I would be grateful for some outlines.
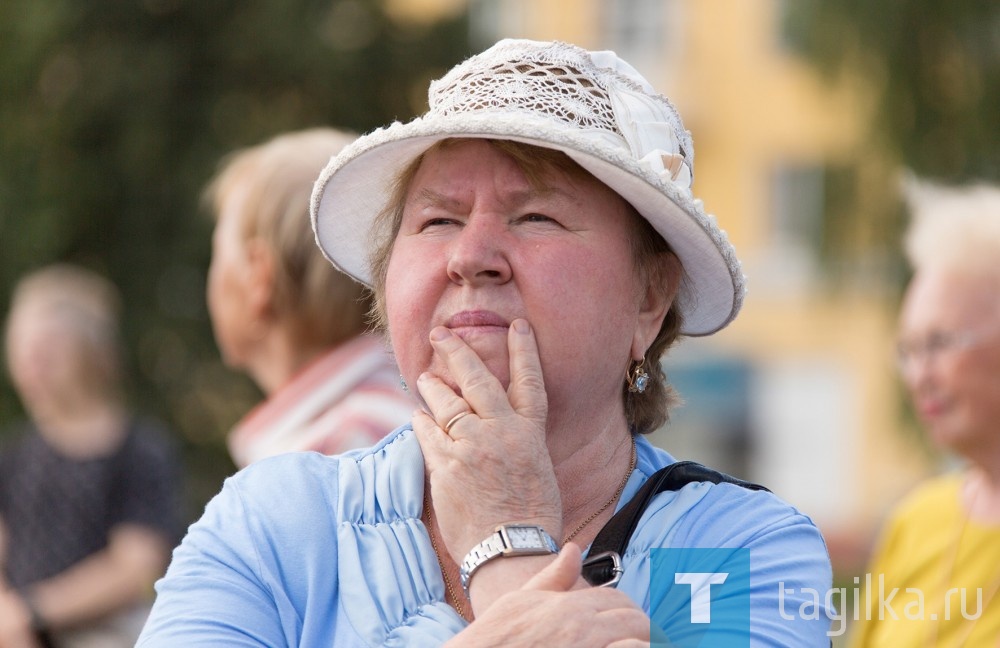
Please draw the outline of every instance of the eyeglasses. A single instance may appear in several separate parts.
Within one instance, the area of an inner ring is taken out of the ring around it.
[[[941,358],[975,346],[982,337],[980,333],[971,331],[954,331],[950,332],[938,331],[919,339],[901,340],[896,345],[896,361],[898,369],[902,372],[906,372],[913,367],[916,361],[935,362]]]

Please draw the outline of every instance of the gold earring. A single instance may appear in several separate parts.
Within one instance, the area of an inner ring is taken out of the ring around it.
[[[644,393],[649,383],[649,374],[643,369],[645,357],[635,363],[629,372],[627,378],[629,392],[634,393]]]

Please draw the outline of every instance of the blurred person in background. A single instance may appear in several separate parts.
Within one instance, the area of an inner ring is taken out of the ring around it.
[[[965,467],[927,480],[895,507],[885,525],[869,569],[871,585],[865,600],[868,607],[852,632],[853,648],[955,646],[996,648],[1000,643],[1000,450],[1000,188],[984,185],[954,188],[912,183],[907,190],[913,218],[906,240],[906,252],[914,273],[906,290],[900,314],[897,351],[900,370],[918,416],[935,446],[962,459]],[[879,603],[898,587],[890,603],[896,618]]]
[[[154,582],[165,570],[171,549],[179,537],[180,472],[174,448],[161,424],[133,416],[125,403],[119,329],[119,295],[107,280],[83,268],[60,264],[41,269],[20,280],[14,292],[6,328],[6,359],[12,382],[30,419],[0,457],[0,648],[58,647],[63,648],[109,648],[132,646],[148,612]]]
[[[245,371],[268,397],[230,431],[227,442],[234,462],[241,468],[261,458],[285,452],[310,450],[331,454],[373,444],[408,419],[416,403],[400,386],[400,373],[381,338],[367,333],[367,315],[371,304],[369,290],[328,263],[316,245],[308,213],[312,187],[322,168],[355,136],[334,129],[316,128],[282,135],[228,156],[206,190],[206,199],[216,220],[207,289],[208,303],[216,340],[226,364]]]

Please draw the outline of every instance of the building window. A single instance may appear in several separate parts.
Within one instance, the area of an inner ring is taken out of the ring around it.
[[[600,41],[634,66],[641,73],[651,79],[662,79],[669,60],[675,60],[680,50],[683,31],[680,27],[681,2],[677,0],[609,0],[600,4],[603,13],[601,23],[603,31]]]
[[[766,292],[791,297],[810,292],[820,279],[820,252],[823,241],[824,195],[825,187],[823,166],[802,164],[780,166],[772,170],[770,180],[770,224],[760,255],[754,259],[753,273],[755,284]]]
[[[822,222],[824,207],[824,170],[822,166],[809,164],[779,166],[773,171],[772,184],[773,241],[779,246],[790,246],[801,247],[817,253],[822,243]]]
[[[753,383],[753,371],[751,365],[742,358],[722,356],[713,350],[709,342],[698,340],[688,340],[667,357],[663,363],[668,382],[678,391],[683,403],[673,411],[667,424],[649,435],[652,444],[666,449],[678,459],[688,459],[697,461],[734,475],[749,478],[752,467],[749,460],[752,455],[751,404],[750,399]]]
[[[823,28],[820,21],[819,0],[777,0],[776,6],[777,12],[777,32],[776,36],[777,44],[783,51],[795,56],[806,56],[816,46],[817,30]],[[831,27],[827,26],[827,32]]]
[[[470,26],[470,40],[473,46],[479,50],[486,49],[502,38],[522,38],[526,36],[526,25],[529,19],[529,8],[524,0],[474,0],[469,4]]]

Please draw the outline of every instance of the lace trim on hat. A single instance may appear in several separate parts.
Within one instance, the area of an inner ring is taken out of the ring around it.
[[[633,156],[646,168],[665,180],[690,190],[693,179],[693,148],[673,105],[666,98],[643,85],[637,72],[618,58],[600,53],[594,55],[606,65],[601,68],[586,50],[564,43],[554,43],[544,48],[530,47],[513,40],[467,60],[430,87],[430,113],[441,116],[482,112],[519,113],[536,117],[543,116],[559,121],[565,127],[584,132],[602,131],[618,141],[624,140]],[[610,61],[617,61],[620,68],[608,67]]]
[[[604,130],[623,137],[616,125],[610,100],[606,92],[592,83],[588,77],[572,66],[531,62],[506,62],[484,69],[470,72],[454,83],[436,89],[434,112],[445,115],[457,112],[474,112],[482,110],[524,111],[533,114],[544,113],[579,128]]]

